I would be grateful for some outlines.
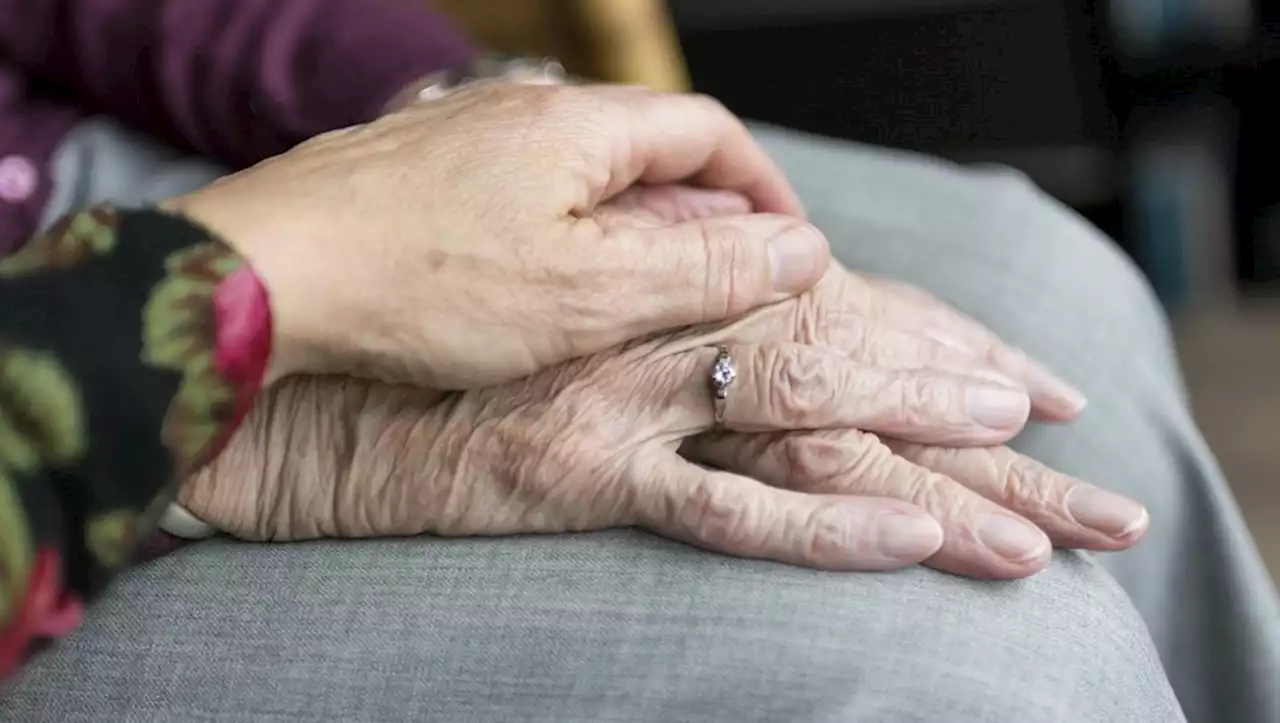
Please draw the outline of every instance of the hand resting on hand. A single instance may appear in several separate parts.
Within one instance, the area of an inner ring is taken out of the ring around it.
[[[405,535],[485,535],[562,532],[634,525],[719,551],[831,569],[882,570],[923,562],[940,569],[979,577],[1019,577],[1044,567],[1052,544],[1102,550],[1127,548],[1145,532],[1146,515],[1140,506],[1053,471],[998,445],[1020,431],[1030,408],[1028,388],[1039,416],[1064,419],[1079,411],[1080,397],[1041,367],[922,293],[834,268],[816,288],[798,298],[758,310],[738,321],[668,334],[570,362],[506,385],[447,394],[333,376],[288,379],[265,396],[219,460],[183,488],[181,499],[196,515],[241,538],[268,540]],[[712,431],[712,405],[704,382],[718,343],[730,346],[741,375],[730,396],[724,430]],[[932,320],[945,320],[946,344],[911,329]],[[706,209],[682,209],[678,193],[660,216],[704,213]],[[662,208],[663,191],[649,189],[643,205]]]

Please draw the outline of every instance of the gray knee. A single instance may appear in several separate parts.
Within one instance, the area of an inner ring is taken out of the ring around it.
[[[209,543],[135,572],[100,607],[79,634],[36,662],[0,702],[0,718],[29,721],[80,719],[91,711],[119,719],[146,719],[157,704],[223,720],[258,720],[287,700],[294,714],[346,720],[405,719],[561,721],[637,718],[690,721],[803,720],[1118,723],[1176,720],[1176,706],[1144,629],[1124,596],[1094,564],[1064,552],[1044,574],[1018,583],[981,583],[916,569],[889,575],[840,575],[717,557],[632,532],[575,537],[439,543],[412,541],[272,547]]]
[[[865,721],[979,720],[988,723],[1115,721],[1129,723],[1181,720],[1176,699],[1165,677],[1148,632],[1125,595],[1097,565],[1074,553],[1060,553],[1050,568],[1036,578],[1014,583],[993,583],[962,580],[920,569],[890,576],[851,578],[832,583],[826,593],[807,596],[787,626],[801,619],[808,630],[791,632],[792,648],[767,653],[760,630],[749,637],[752,649],[739,650],[738,666],[754,658],[767,667],[787,660],[789,685],[810,688],[796,696],[827,703],[821,715],[805,715],[806,719]],[[770,589],[785,598],[790,594],[773,585]]]
[[[1007,258],[1008,270],[1022,279],[1023,289],[1041,289],[1041,296],[1052,298],[1061,311],[1069,308],[1078,317],[1126,325],[1160,343],[1169,342],[1167,317],[1147,278],[1118,244],[1069,207],[1046,193],[1020,172],[1005,167],[967,171],[974,183],[984,189],[984,233],[1000,256]]]

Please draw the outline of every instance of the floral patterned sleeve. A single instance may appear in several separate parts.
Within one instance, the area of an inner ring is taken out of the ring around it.
[[[73,215],[0,264],[0,678],[9,676],[32,652],[77,627],[84,605],[100,593],[156,524],[181,480],[217,453],[249,408],[260,387],[270,353],[271,320],[266,291],[249,266],[227,246],[185,218],[155,210],[119,211],[104,207]]]

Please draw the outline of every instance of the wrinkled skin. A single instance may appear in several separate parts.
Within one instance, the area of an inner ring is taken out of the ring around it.
[[[1029,575],[1045,566],[1052,545],[1116,551],[1134,544],[1146,530],[1146,512],[1139,506],[1037,464],[999,444],[1016,434],[1032,409],[1043,418],[1065,420],[1078,413],[1084,402],[1070,387],[978,326],[917,289],[848,272],[836,264],[812,291],[731,322],[663,335],[550,368],[524,380],[462,393],[442,393],[336,377],[290,378],[266,394],[222,456],[182,490],[181,499],[196,515],[241,538],[263,540],[414,535],[491,535],[579,531],[634,525],[717,551],[835,570],[886,570],[919,562],[970,576],[1004,578]],[[739,203],[731,196],[646,189],[618,200],[614,222],[641,225],[717,211]],[[705,381],[717,344],[730,345],[740,372],[722,429],[715,431]],[[976,389],[1020,397],[1001,424],[981,425],[966,404]]]
[[[274,332],[271,378],[304,373],[339,373],[440,389],[468,389],[517,379],[559,362],[608,349],[646,334],[730,318],[808,290],[822,277],[830,257],[825,237],[810,225],[785,178],[737,118],[711,98],[616,86],[541,86],[481,82],[431,102],[416,103],[364,125],[323,133],[276,157],[165,203],[210,228],[247,259],[270,293]],[[602,224],[594,212],[634,184],[678,181],[739,193],[751,201],[743,213],[646,228]]]

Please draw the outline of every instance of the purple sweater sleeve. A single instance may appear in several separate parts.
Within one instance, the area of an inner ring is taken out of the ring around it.
[[[28,76],[63,89],[88,109],[113,115],[173,144],[240,167],[282,152],[311,135],[374,118],[395,94],[424,74],[465,64],[475,53],[472,44],[456,27],[422,0],[0,0],[0,54],[22,67]]]

